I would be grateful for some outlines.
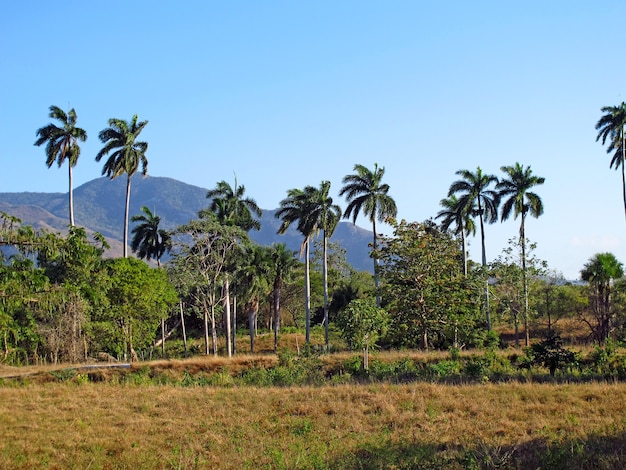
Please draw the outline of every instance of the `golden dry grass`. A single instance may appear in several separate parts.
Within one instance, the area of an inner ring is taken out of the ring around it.
[[[68,383],[36,385],[16,388],[0,387],[0,468],[251,468],[391,468],[388,460],[418,459],[419,449],[435,449],[435,459],[450,464],[443,467],[462,468],[459,458],[446,460],[447,456],[472,456],[484,462],[509,459],[514,452],[532,465],[535,452],[553,445],[565,449],[604,445],[613,450],[626,435],[626,385],[587,384],[574,385],[501,384],[455,386],[426,384],[280,388],[226,388],[89,384],[78,385]]]

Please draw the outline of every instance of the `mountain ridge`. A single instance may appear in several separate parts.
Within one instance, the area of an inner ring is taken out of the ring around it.
[[[171,230],[197,217],[199,211],[209,206],[209,201],[206,197],[208,189],[192,185],[167,177],[133,175],[131,179],[130,215],[140,214],[142,206],[146,206],[161,218],[162,228]],[[104,235],[111,246],[108,256],[122,256],[123,231],[126,178],[109,179],[103,176],[85,183],[74,189],[74,208],[76,225],[84,228],[89,232],[99,232]],[[19,218],[24,224],[54,232],[66,233],[68,225],[68,193],[27,192],[0,192],[0,211]],[[373,236],[372,232],[345,221],[340,221],[330,241],[339,243],[346,251],[347,261],[357,270],[372,271],[373,264],[369,255],[369,244]],[[274,215],[277,209],[264,209],[261,218],[261,230],[248,233],[251,239],[260,244],[285,243],[289,249],[299,251],[303,237],[291,226],[283,236],[276,233],[280,222]]]

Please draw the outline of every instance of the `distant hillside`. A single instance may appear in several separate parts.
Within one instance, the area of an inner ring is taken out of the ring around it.
[[[130,215],[139,214],[141,206],[145,206],[161,217],[163,228],[172,229],[197,217],[198,212],[210,204],[206,197],[208,189],[187,184],[171,178],[135,175],[132,179]],[[120,256],[122,252],[122,238],[126,182],[125,178],[111,179],[100,177],[74,189],[75,220],[77,225],[102,233],[112,246],[110,256]],[[68,197],[66,193],[47,193],[23,192],[19,193],[0,193],[0,210],[19,218],[26,224],[52,231],[65,232],[68,224]],[[346,249],[348,262],[356,269],[371,271],[373,263],[369,257],[369,249],[372,233],[348,222],[340,222],[331,240],[339,243]],[[280,222],[274,215],[275,210],[263,210],[260,231],[250,231],[250,237],[259,244],[286,243],[289,248],[298,251],[303,237],[292,227],[283,235],[276,235]]]

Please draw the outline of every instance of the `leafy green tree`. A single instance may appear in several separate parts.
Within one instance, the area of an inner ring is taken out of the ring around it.
[[[125,209],[123,243],[123,256],[128,257],[128,236],[129,210],[131,186],[131,177],[138,171],[140,164],[143,176],[147,174],[148,161],[146,155],[149,143],[137,140],[140,134],[149,122],[147,121],[138,122],[138,118],[135,114],[130,121],[113,118],[108,121],[109,126],[99,133],[99,139],[105,145],[98,153],[95,158],[98,163],[104,156],[110,154],[103,167],[102,174],[114,180],[123,174],[127,174]]]
[[[377,238],[376,221],[385,222],[396,217],[397,209],[394,199],[388,195],[389,185],[381,182],[385,172],[385,167],[379,167],[375,162],[373,171],[360,164],[354,166],[354,174],[346,175],[342,181],[344,185],[339,194],[346,197],[348,204],[344,213],[344,218],[348,219],[351,217],[354,224],[360,212],[367,217],[372,225],[373,233],[374,273],[376,291],[377,307],[381,305],[379,289],[378,258],[375,257],[377,252]]]
[[[526,245],[525,222],[527,214],[536,218],[543,214],[543,204],[541,198],[530,189],[536,186],[541,185],[545,182],[545,178],[533,175],[530,166],[524,167],[517,162],[512,166],[502,166],[500,170],[505,173],[506,177],[500,180],[496,187],[500,198],[504,200],[501,210],[501,221],[507,220],[512,212],[515,219],[520,215],[519,243],[521,250],[524,301],[523,310],[525,333],[525,345],[529,346],[528,303],[528,284],[526,266]]]
[[[216,188],[207,192],[207,198],[212,199],[210,209],[218,218],[223,224],[238,226],[247,231],[260,229],[260,223],[257,218],[262,216],[262,211],[258,206],[254,199],[248,197],[244,197],[245,191],[245,186],[237,184],[237,180],[235,178],[235,184],[233,188],[225,181],[221,181],[217,183]]]
[[[310,273],[310,241],[315,232],[319,227],[317,224],[318,220],[312,217],[312,202],[316,196],[316,189],[308,185],[304,190],[298,189],[292,189],[288,190],[287,195],[280,203],[280,208],[275,212],[275,217],[281,219],[281,224],[278,230],[278,234],[284,234],[293,223],[297,223],[297,230],[303,235],[304,239],[300,248],[300,256],[302,256],[304,251],[305,263],[305,276],[304,280],[305,292],[305,329],[306,343],[309,344],[310,338],[311,300]]]
[[[420,347],[427,350],[432,346],[442,347],[472,343],[478,321],[480,299],[477,279],[473,276],[464,277],[460,264],[461,255],[458,243],[449,233],[440,231],[433,222],[409,223],[403,221],[394,225],[394,236],[383,237],[378,254],[381,261],[381,277],[386,310],[391,314],[393,325],[392,347]]]
[[[599,131],[595,141],[601,140],[604,146],[609,139],[609,145],[607,148],[607,153],[615,152],[612,157],[610,164],[610,168],[621,169],[622,177],[622,188],[625,214],[626,216],[626,174],[625,170],[626,158],[626,102],[622,102],[620,106],[607,106],[600,109],[604,114],[595,125],[595,129]]]
[[[377,307],[373,299],[370,298],[366,299],[358,299],[352,300],[346,308],[340,312],[337,318],[337,323],[342,333],[343,338],[347,341],[351,349],[363,349],[363,368],[368,371],[369,357],[369,351],[370,347],[374,346],[380,337],[386,334],[390,323],[389,315],[384,309]]]
[[[122,351],[125,356],[129,353],[132,361],[137,359],[136,350],[145,348],[153,344],[156,330],[162,319],[167,317],[172,308],[178,301],[175,289],[170,283],[164,270],[152,268],[145,263],[134,258],[119,258],[106,260],[110,283],[107,293],[109,301],[109,316],[118,328],[118,337],[124,341]]]
[[[498,178],[494,175],[484,174],[479,166],[474,174],[466,169],[457,171],[456,174],[463,178],[452,183],[449,189],[448,197],[458,194],[459,207],[473,216],[478,216],[480,225],[482,256],[482,265],[485,269],[487,265],[484,226],[484,222],[490,223],[494,223],[497,219],[499,200],[498,192],[489,187],[498,183]],[[487,284],[485,284],[485,313],[487,324],[487,329],[491,331],[491,322],[489,306],[488,289]]]
[[[73,190],[73,178],[72,169],[77,163],[80,153],[80,147],[78,142],[85,142],[87,138],[87,134],[85,130],[76,126],[77,118],[76,111],[72,108],[67,114],[58,107],[53,105],[50,109],[49,117],[58,120],[63,127],[60,127],[51,123],[38,129],[36,133],[38,137],[34,145],[39,146],[47,142],[45,150],[47,159],[46,163],[49,169],[56,160],[60,168],[64,161],[68,160],[69,192],[69,211],[70,225],[74,227]]]
[[[462,243],[462,255],[464,275],[467,276],[468,271],[467,254],[467,235],[475,235],[476,231],[475,223],[471,216],[475,209],[474,207],[468,207],[462,204],[456,196],[453,195],[441,200],[440,205],[444,208],[437,214],[436,219],[443,219],[441,223],[441,227],[443,231],[448,231],[453,223],[455,227],[453,231],[454,234],[461,237]]]
[[[143,214],[133,215],[130,222],[139,222],[139,224],[134,226],[132,230],[133,238],[131,244],[131,250],[141,259],[149,260],[153,259],[157,261],[157,267],[161,266],[160,260],[171,246],[171,236],[169,232],[158,227],[161,221],[160,217],[152,213],[148,207],[142,205],[141,210]]]
[[[581,272],[581,279],[590,283],[592,289],[591,305],[592,303],[592,313],[595,319],[595,324],[588,323],[596,338],[600,343],[604,343],[610,336],[612,330],[614,315],[611,307],[612,291],[612,285],[613,281],[619,279],[624,275],[623,266],[611,252],[595,254],[584,266]]]

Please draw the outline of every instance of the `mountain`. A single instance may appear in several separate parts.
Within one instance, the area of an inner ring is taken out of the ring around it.
[[[134,175],[131,182],[130,216],[141,213],[140,207],[145,206],[161,217],[163,229],[171,230],[197,217],[198,212],[210,204],[206,197],[208,189],[187,184],[171,178]],[[102,177],[86,183],[74,189],[75,224],[86,228],[90,232],[101,232],[111,245],[110,256],[121,256],[122,252],[126,178],[111,179]],[[13,215],[34,228],[63,233],[68,227],[68,193],[52,193],[22,192],[18,193],[0,193],[0,211]],[[347,222],[340,222],[331,240],[339,243],[346,251],[348,262],[357,270],[372,271],[373,264],[369,254],[369,245],[373,233]],[[263,210],[260,231],[250,231],[250,237],[259,244],[285,243],[292,250],[298,251],[303,237],[292,227],[283,235],[276,234],[281,221],[275,217],[276,210]]]

